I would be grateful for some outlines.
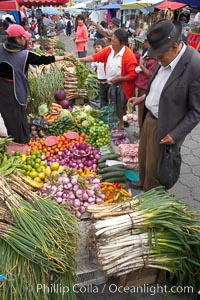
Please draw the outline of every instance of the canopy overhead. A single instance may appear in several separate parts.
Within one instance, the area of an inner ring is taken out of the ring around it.
[[[96,8],[96,10],[108,10],[112,9],[115,10],[119,10],[120,8],[120,4],[116,4],[110,3],[110,4],[100,7]]]
[[[44,6],[56,6],[63,5],[67,3],[68,3],[69,0],[17,0],[19,4],[19,5],[23,5],[27,7],[31,7],[33,6],[37,7]]]
[[[179,0],[181,1],[177,0],[175,1],[178,2],[186,4],[188,6],[196,8],[200,8],[200,0]],[[174,2],[173,0],[171,1]]]
[[[4,11],[17,10],[19,11],[19,5],[17,1],[15,0],[3,0],[5,1],[0,1],[0,11]]]
[[[186,6],[187,5],[182,3],[176,2],[166,1],[156,6],[157,9],[164,10],[176,10],[182,8]]]
[[[42,13],[46,14],[55,15],[61,15],[61,14],[56,8],[52,7],[43,7],[42,9]]]
[[[149,7],[160,3],[164,1],[158,0],[134,0],[134,1],[121,5],[120,8],[121,10],[136,9],[141,9]]]

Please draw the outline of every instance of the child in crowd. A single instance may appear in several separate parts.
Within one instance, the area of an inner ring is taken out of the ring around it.
[[[97,75],[97,77],[99,81],[99,95],[101,103],[101,107],[109,105],[108,104],[108,93],[109,85],[108,85],[105,73],[104,67],[104,63],[100,62],[93,62],[92,61],[91,66],[93,69],[96,69]],[[93,46],[95,53],[99,52],[104,48],[106,47],[106,43],[103,40],[99,39],[94,42]]]
[[[138,65],[136,72],[138,73],[138,76],[135,82],[135,84],[137,88],[137,97],[139,97],[145,94],[147,90],[148,84],[152,75],[155,66],[157,62],[155,58],[149,58],[147,54],[148,49],[149,47],[149,43],[145,34],[143,37],[143,47],[145,50],[143,54],[144,55],[140,55]],[[142,121],[144,106],[144,102],[143,102],[138,105],[138,117],[139,133],[135,132],[134,135],[138,137],[140,134],[141,129],[142,125]]]

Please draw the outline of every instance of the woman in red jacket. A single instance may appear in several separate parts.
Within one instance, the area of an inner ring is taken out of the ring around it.
[[[101,51],[90,56],[78,59],[83,62],[91,62],[95,61],[104,63],[105,72],[107,81],[110,85],[108,93],[108,97],[110,101],[116,101],[117,107],[117,111],[119,119],[118,129],[120,130],[124,128],[123,117],[126,113],[126,108],[127,100],[134,95],[135,89],[135,79],[137,78],[137,74],[134,69],[137,67],[137,61],[132,51],[126,46],[128,43],[128,34],[125,30],[121,29],[117,29],[113,34],[111,38],[111,46],[106,47]]]
[[[75,37],[71,39],[76,45],[76,50],[79,58],[85,57],[87,53],[88,32],[87,28],[85,24],[85,20],[84,16],[80,14],[76,18],[76,37]]]

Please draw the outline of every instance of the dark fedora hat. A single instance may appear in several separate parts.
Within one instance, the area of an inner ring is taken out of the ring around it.
[[[147,38],[149,42],[148,56],[151,57],[156,57],[161,55],[169,50],[178,39],[181,35],[182,28],[182,24],[180,22],[176,21],[173,22],[167,19],[163,19],[163,20],[158,21],[155,23],[148,29],[147,34]]]
[[[117,26],[119,27],[121,23],[120,19],[114,17],[111,19],[111,23],[112,23]]]

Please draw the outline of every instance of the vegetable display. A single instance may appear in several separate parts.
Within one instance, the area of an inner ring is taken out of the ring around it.
[[[113,129],[112,131],[111,129],[111,138],[115,145],[117,146],[121,144],[130,144],[130,138],[129,140],[127,132],[124,129],[122,130]]]
[[[50,125],[46,131],[46,135],[54,135],[59,136],[63,135],[67,130],[77,131],[76,132],[80,133],[80,129],[77,125],[75,121],[72,117],[71,113],[68,110],[67,116],[61,117],[63,118],[56,120],[51,126]]]
[[[96,172],[98,169],[98,160],[101,156],[100,152],[92,146],[88,144],[84,143],[81,143],[77,141],[74,145],[69,145],[69,146],[65,151],[59,152],[58,153],[51,156],[51,154],[46,160],[47,164],[48,164],[54,161],[58,161],[61,166],[70,167],[77,171],[78,170],[80,169],[85,170],[88,168]]]
[[[137,115],[134,111],[134,106],[130,103],[128,103],[127,106],[127,114],[123,116],[123,121],[130,123],[131,123],[138,120],[138,116]]]
[[[29,70],[29,77],[28,77],[30,88],[31,93],[28,99],[27,108],[27,113],[33,115],[37,115],[38,111],[38,108],[40,104],[45,102],[49,107],[53,101],[54,103],[54,97],[55,91],[63,88],[64,84],[64,78],[63,74],[61,70],[61,62],[57,62],[52,64],[43,66],[45,65],[30,67]]]
[[[51,199],[57,201],[57,203],[64,205],[68,203],[75,212],[76,213],[76,217],[80,218],[83,213],[85,212],[86,208],[89,204],[94,204],[104,201],[105,197],[101,190],[100,180],[93,174],[89,174],[88,176],[82,177],[75,175],[72,169],[67,172],[68,173],[60,177],[52,182],[45,183],[43,187],[39,192],[41,197],[45,196],[50,195]],[[73,175],[70,175],[70,171],[73,174]]]
[[[131,197],[130,193],[125,190],[125,186],[121,185],[118,183],[102,182],[101,185],[101,190],[104,194],[105,196],[105,200],[104,202],[106,203],[121,202],[130,200],[132,196]]]
[[[64,85],[64,89],[67,101],[68,100],[79,98],[89,99],[98,94],[99,83],[97,77],[96,72],[95,72],[89,68],[84,64],[78,61],[72,55],[70,61],[67,61],[63,64],[62,69],[65,78]]]
[[[198,276],[193,275],[198,274],[200,265],[200,254],[199,250],[200,236],[200,227],[195,212],[191,211],[185,204],[179,201],[162,187],[158,187],[136,196],[129,202],[119,204],[114,204],[116,203],[88,206],[87,211],[92,213],[92,217],[97,220],[91,225],[92,243],[92,247],[97,255],[98,263],[107,276],[120,276],[132,271],[147,267],[157,268],[169,271],[171,279],[175,279],[177,286],[192,286],[196,289],[199,288]]]

